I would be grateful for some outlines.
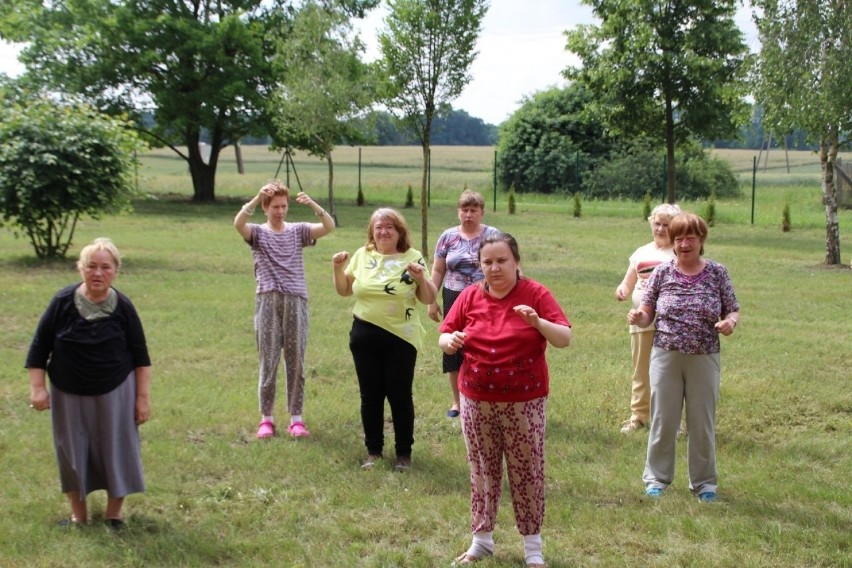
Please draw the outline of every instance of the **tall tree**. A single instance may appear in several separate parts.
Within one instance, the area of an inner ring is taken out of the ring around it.
[[[289,19],[287,0],[73,0],[46,3],[41,0],[18,0],[4,3],[0,13],[0,37],[28,44],[21,54],[28,78],[52,90],[82,95],[103,111],[152,111],[154,122],[148,127],[138,126],[152,140],[169,147],[188,163],[195,201],[214,201],[215,175],[221,150],[246,135],[267,133],[268,127],[264,107],[270,92],[270,61],[274,45],[268,38],[282,35]],[[206,160],[199,147],[203,134],[209,137],[210,153]]]
[[[734,18],[739,0],[583,0],[601,21],[600,25],[584,25],[566,33],[568,50],[580,57],[583,66],[569,68],[564,73],[567,78],[579,81],[594,95],[593,108],[602,115],[614,133],[645,136],[665,141],[667,160],[667,200],[673,204],[676,198],[675,145],[691,136],[708,139],[734,137],[739,123],[747,120],[747,106],[745,102],[747,50]]]
[[[337,223],[334,201],[334,174],[332,151],[339,140],[358,141],[363,130],[355,119],[375,101],[373,74],[368,66],[359,59],[364,47],[359,38],[352,36],[352,27],[346,12],[333,6],[323,6],[312,0],[307,0],[296,15],[292,30],[288,37],[280,42],[275,60],[277,75],[284,79],[275,92],[271,104],[272,121],[276,128],[275,145],[282,148],[298,148],[326,160],[328,168],[328,210]]]
[[[754,4],[763,12],[755,18],[762,43],[755,74],[757,100],[765,106],[764,122],[772,132],[789,132],[795,129],[805,130],[811,141],[819,143],[822,174],[822,189],[826,220],[826,265],[836,265],[841,263],[837,194],[834,176],[834,166],[839,148],[850,143],[852,132],[852,91],[849,87],[849,63],[852,59],[852,4],[847,0],[756,0]]]
[[[421,187],[421,252],[428,257],[428,215],[427,186],[432,128],[436,115],[445,111],[451,101],[458,97],[471,79],[469,69],[477,54],[475,46],[488,5],[487,0],[388,0],[389,13],[378,36],[382,58],[380,63],[387,81],[384,101],[390,110],[411,125],[422,146],[423,164]]]

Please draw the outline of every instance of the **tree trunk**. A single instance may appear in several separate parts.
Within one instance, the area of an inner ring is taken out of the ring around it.
[[[334,193],[333,189],[334,185],[334,175],[332,154],[329,150],[326,154],[328,169],[328,204],[327,209],[329,213],[334,221],[336,227],[338,224],[334,201]]]
[[[215,202],[215,175],[220,149],[215,146],[211,146],[211,152],[209,163],[205,163],[197,142],[188,144],[188,164],[193,185],[193,201],[199,203]]]
[[[427,186],[429,163],[430,148],[429,135],[423,137],[423,166],[421,186],[421,197],[420,201],[421,207],[421,249],[420,251],[425,259],[429,259],[428,238],[428,213]]]
[[[671,99],[667,97],[665,103],[665,120],[666,158],[666,169],[667,203],[672,204],[676,203],[676,174],[675,151],[675,140],[674,123],[672,103]]]
[[[827,137],[822,140],[820,147],[820,161],[823,175],[822,184],[823,200],[825,208],[826,222],[826,265],[837,265],[841,264],[837,195],[836,186],[834,176],[834,165],[837,157],[838,147],[838,136],[836,128],[831,127]]]

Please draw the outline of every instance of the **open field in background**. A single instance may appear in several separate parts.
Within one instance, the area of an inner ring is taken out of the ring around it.
[[[767,161],[765,152],[762,156],[755,183],[754,221],[757,226],[780,226],[784,202],[790,203],[793,228],[816,228],[825,226],[824,209],[821,202],[819,159],[813,152],[791,152],[785,157],[784,150],[771,150]],[[432,164],[430,200],[432,204],[455,204],[461,189],[467,187],[483,193],[489,210],[506,210],[506,195],[502,192],[494,193],[494,148],[437,146],[432,149]],[[404,204],[407,187],[412,187],[416,205],[419,209],[423,154],[418,146],[399,147],[360,147],[360,184],[368,204]],[[216,198],[245,198],[278,172],[278,178],[287,181],[287,169],[281,162],[282,154],[271,152],[264,146],[242,147],[245,174],[238,174],[233,148],[226,149],[221,156],[217,179]],[[190,198],[193,192],[185,163],[169,150],[157,149],[142,155],[138,186],[144,191]],[[717,215],[721,222],[750,223],[752,212],[752,165],[757,153],[750,150],[719,150],[714,152],[732,165],[739,178],[742,198],[717,201]],[[296,171],[290,170],[289,183],[296,191],[300,187],[318,200],[328,196],[328,168],[326,162],[297,152],[293,157]],[[336,203],[355,203],[359,182],[359,147],[342,147],[333,151]],[[629,217],[641,214],[641,204],[628,201],[592,201],[583,203],[584,214]],[[518,194],[518,203],[530,210],[571,210],[572,204],[569,195],[540,195]],[[685,208],[703,212],[703,203],[680,203]],[[842,156],[852,161],[852,152]]]
[[[133,214],[80,220],[71,255],[97,236],[112,236],[126,257],[115,286],[132,297],[145,325],[154,364],[152,421],[141,428],[148,492],[127,498],[128,530],[115,536],[99,526],[65,533],[53,526],[68,510],[59,490],[48,416],[29,410],[26,372],[21,367],[36,321],[54,292],[77,278],[73,261],[37,262],[28,243],[0,229],[0,417],[0,510],[0,567],[96,566],[180,567],[445,567],[469,545],[468,474],[458,422],[445,417],[450,392],[441,371],[436,326],[426,319],[428,337],[418,359],[415,383],[417,417],[412,471],[396,475],[387,464],[367,473],[358,467],[364,453],[358,410],[358,391],[348,346],[351,299],[337,297],[331,283],[331,255],[363,245],[366,222],[375,206],[402,206],[404,187],[383,177],[364,185],[369,205],[358,208],[341,187],[337,210],[340,228],[304,253],[311,300],[305,415],[311,439],[257,441],[256,363],[252,325],[254,286],[250,253],[230,224],[241,203],[274,173],[277,160],[258,161],[244,177],[221,170],[217,203],[198,205],[168,197],[169,192],[189,197],[189,180],[179,165],[171,175],[161,165],[140,174],[150,198],[137,201]],[[613,298],[631,252],[651,237],[638,202],[585,202],[581,219],[572,218],[567,199],[521,196],[518,215],[507,215],[504,196],[484,220],[519,237],[524,272],[551,288],[575,326],[574,342],[568,349],[548,351],[552,378],[547,441],[547,515],[543,533],[548,567],[852,567],[852,456],[852,390],[850,386],[852,270],[825,267],[818,171],[796,186],[760,183],[757,224],[750,226],[747,200],[718,203],[719,221],[707,240],[707,255],[729,267],[742,308],[742,324],[722,344],[722,388],[718,422],[719,504],[699,505],[686,490],[685,443],[679,443],[677,481],[662,501],[645,500],[640,482],[647,438],[622,436],[617,428],[628,415],[630,388],[626,306]],[[523,568],[523,557],[506,488],[496,529],[497,555],[481,568]],[[429,209],[430,248],[441,230],[457,222],[454,206],[464,174],[452,172]],[[782,198],[795,198],[792,233],[780,232]],[[416,245],[420,243],[418,209],[405,209]],[[291,221],[315,219],[305,207],[293,206]],[[98,520],[105,500],[101,491],[90,502]],[[841,236],[849,243],[850,215],[841,216]],[[324,203],[324,181],[310,192]],[[183,164],[147,156],[148,163]],[[848,266],[849,244],[841,248]]]

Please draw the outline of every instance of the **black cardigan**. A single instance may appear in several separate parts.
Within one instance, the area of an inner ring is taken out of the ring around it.
[[[52,384],[61,391],[76,395],[93,396],[108,393],[120,385],[135,368],[151,365],[141,321],[131,301],[117,290],[118,300],[116,308],[110,316],[90,322],[81,316],[74,303],[75,290],[79,287],[80,283],[66,286],[54,296],[39,322],[26,359],[25,368],[45,368]]]

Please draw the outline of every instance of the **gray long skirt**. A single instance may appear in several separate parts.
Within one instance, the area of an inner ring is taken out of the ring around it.
[[[144,479],[141,459],[139,434],[135,420],[136,374],[132,371],[125,381],[111,392],[95,396],[83,396],[65,393],[51,386],[51,408],[54,442],[59,470],[62,493],[79,490],[81,500],[93,491],[102,489],[107,491],[109,497],[120,498],[130,494],[144,491]]]

